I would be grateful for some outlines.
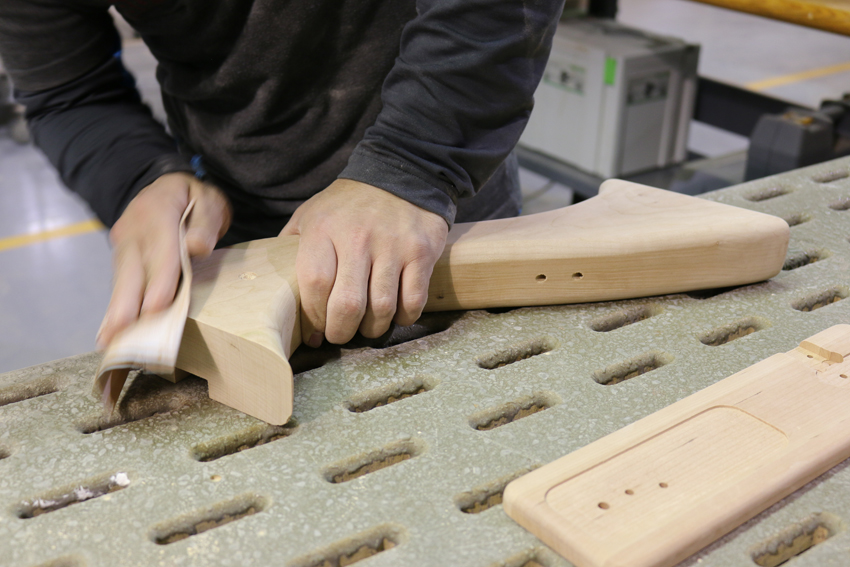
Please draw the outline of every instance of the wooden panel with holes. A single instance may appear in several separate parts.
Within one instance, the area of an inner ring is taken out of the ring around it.
[[[846,410],[850,401],[850,343],[850,325],[838,325],[811,337],[789,352],[777,354],[511,483],[505,490],[505,512],[579,567],[662,567],[674,565],[850,456],[850,417]]]

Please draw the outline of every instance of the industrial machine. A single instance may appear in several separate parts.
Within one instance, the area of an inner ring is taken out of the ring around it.
[[[685,160],[687,133],[695,99],[699,46],[675,38],[658,36],[608,20],[591,18],[570,18],[561,21],[554,38],[553,47],[543,78],[535,94],[535,109],[520,142],[525,147],[566,162],[587,172],[603,177],[620,176],[677,163]]]

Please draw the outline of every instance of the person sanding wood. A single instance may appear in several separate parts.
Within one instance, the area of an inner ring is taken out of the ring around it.
[[[358,329],[367,337],[380,336],[394,321],[402,325],[414,323],[426,302],[429,278],[452,223],[517,215],[520,201],[516,161],[511,152],[532,110],[532,96],[546,62],[563,0],[221,0],[3,0],[0,4],[0,56],[13,79],[16,99],[24,105],[33,137],[71,189],[83,196],[111,232],[115,273],[113,293],[97,342],[101,349],[143,312],[164,310],[173,300],[180,273],[177,237],[179,219],[190,200],[195,199],[186,237],[191,256],[206,256],[216,246],[285,233],[302,237],[296,263],[302,306],[302,336],[309,345],[348,342]],[[136,29],[159,62],[157,72],[171,135],[150,115],[120,59],[120,40],[108,10],[110,3]]]

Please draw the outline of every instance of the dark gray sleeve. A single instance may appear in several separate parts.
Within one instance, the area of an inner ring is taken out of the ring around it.
[[[192,171],[191,166],[178,153],[174,142],[141,102],[132,78],[125,70],[117,54],[121,44],[107,12],[75,11],[48,3],[24,2],[20,0],[1,0],[0,5],[0,54],[15,86],[15,97],[26,109],[26,115],[34,141],[58,170],[65,184],[84,198],[104,224],[112,226],[132,198],[143,188],[162,174],[175,171]],[[51,30],[59,35],[46,35]]]
[[[516,144],[531,112],[534,93],[547,61],[552,39],[563,5],[563,0],[418,0],[418,16],[406,26],[402,36],[400,54],[383,85],[381,113],[355,150],[340,177],[357,180],[380,187],[425,209],[442,215],[450,225],[455,217],[457,199],[472,196],[486,182]]]

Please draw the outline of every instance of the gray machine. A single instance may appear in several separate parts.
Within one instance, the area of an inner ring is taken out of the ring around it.
[[[541,83],[535,94],[535,108],[520,143],[528,148],[573,165],[584,171],[603,177],[619,176],[678,163],[685,159],[688,128],[695,100],[699,47],[674,38],[657,36],[610,20],[580,18],[564,20],[560,23],[554,39],[552,52]]]
[[[799,168],[850,154],[850,93],[846,93],[841,100],[824,100],[818,110],[791,108],[781,114],[766,114],[760,118],[751,135],[746,167],[746,179],[751,180]]]

